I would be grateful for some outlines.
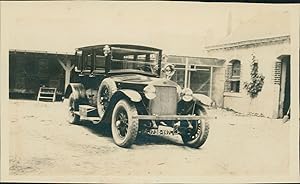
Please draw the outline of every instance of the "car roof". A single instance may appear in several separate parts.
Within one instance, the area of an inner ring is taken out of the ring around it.
[[[85,50],[98,49],[102,49],[107,45],[110,47],[124,48],[129,49],[145,50],[156,51],[162,51],[162,50],[157,48],[145,46],[139,45],[123,44],[104,44],[102,45],[96,45],[81,47],[77,49],[80,50]]]

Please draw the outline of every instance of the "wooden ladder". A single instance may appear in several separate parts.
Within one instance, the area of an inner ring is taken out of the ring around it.
[[[44,87],[40,87],[37,99],[37,101],[40,101],[41,99],[48,100],[52,100],[50,101],[54,102],[56,98],[56,90],[58,89],[54,88]]]

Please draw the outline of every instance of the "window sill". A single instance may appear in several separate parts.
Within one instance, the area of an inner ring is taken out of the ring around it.
[[[242,94],[239,92],[224,92],[223,95],[225,97],[233,97],[242,98]]]

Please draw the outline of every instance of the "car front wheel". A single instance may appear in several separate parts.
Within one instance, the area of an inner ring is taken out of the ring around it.
[[[204,119],[193,121],[191,121],[191,123],[193,127],[192,129],[187,129],[185,132],[181,133],[181,136],[184,143],[185,144],[190,147],[197,148],[198,148],[204,144],[208,136],[209,132],[209,124],[206,118],[202,118]],[[204,110],[197,109],[195,115],[206,115],[206,111]]]
[[[133,103],[128,101],[124,99],[121,99],[115,106],[112,115],[112,120],[111,124],[112,134],[114,140],[117,145],[121,147],[130,147],[135,140],[138,132],[138,119],[134,117],[138,114],[136,108]]]

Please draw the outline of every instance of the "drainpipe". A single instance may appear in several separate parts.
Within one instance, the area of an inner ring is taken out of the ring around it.
[[[209,91],[210,89],[209,93],[209,97],[212,98],[212,87],[213,73],[213,68],[211,65],[210,70],[210,87]]]
[[[188,66],[189,61],[188,63],[188,58],[185,58],[185,79],[184,88],[187,88],[188,86],[188,70],[189,64]]]

